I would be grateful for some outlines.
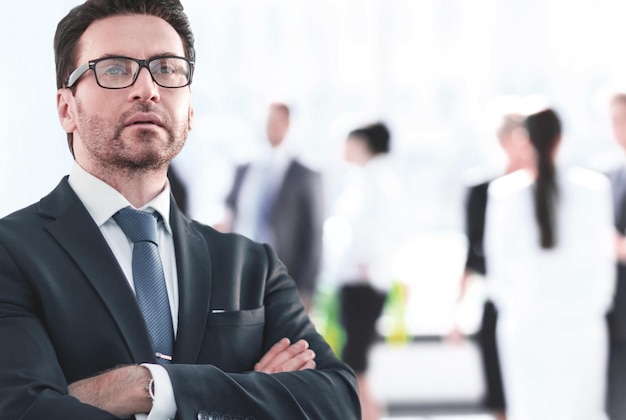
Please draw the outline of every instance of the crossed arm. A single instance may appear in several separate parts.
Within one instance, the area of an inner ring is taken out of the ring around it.
[[[127,285],[121,281],[102,284],[84,278],[72,262],[65,263],[66,249],[46,242],[53,241],[47,231],[32,236],[48,247],[45,259],[32,251],[33,239],[18,232],[6,223],[0,223],[0,290],[1,336],[7,338],[0,348],[0,413],[11,418],[34,419],[110,419],[151,412],[152,403],[145,386],[150,382],[150,371],[142,366],[132,365],[110,370],[105,369],[147,358],[142,340],[135,340],[134,327],[141,328],[141,319],[132,311],[128,314],[132,296],[123,294]],[[188,356],[184,363],[165,366],[172,383],[178,418],[194,418],[202,410],[249,415],[259,418],[358,418],[358,398],[354,374],[335,357],[299,304],[295,285],[269,248],[261,249],[237,236],[225,237],[219,236],[210,250],[215,260],[232,261],[219,267],[215,275],[246,287],[216,287],[214,297],[221,302],[242,302],[232,307],[231,317],[215,316],[207,319],[202,338],[193,341],[201,357]],[[117,317],[125,322],[126,335],[116,335]],[[100,266],[106,265],[99,260],[93,277],[104,281]],[[190,304],[205,306],[206,299],[197,299]],[[94,283],[106,298],[96,296]],[[269,349],[264,343],[277,343]],[[97,249],[89,255],[101,255]],[[282,337],[293,339],[293,344]]]
[[[119,417],[123,418],[142,413],[149,413],[152,407],[152,402],[146,386],[150,383],[151,375],[148,369],[139,365],[131,365],[114,369],[90,378],[80,380],[69,385],[69,394],[84,403],[92,405]],[[289,338],[282,338],[254,365],[254,371],[268,374],[303,370],[315,368],[315,353],[309,349],[308,343],[304,339],[291,344]]]

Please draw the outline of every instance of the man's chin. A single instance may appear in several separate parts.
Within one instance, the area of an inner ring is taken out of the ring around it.
[[[152,145],[142,144],[144,145],[133,144],[131,147],[126,149],[126,152],[117,156],[112,163],[121,170],[132,171],[148,171],[157,170],[169,164],[170,159],[168,153],[165,153],[161,147],[151,147]]]
[[[162,144],[166,143],[169,137],[168,133],[164,128],[154,125],[149,125],[144,124],[140,125],[133,125],[125,127],[123,131],[125,131],[124,136],[130,141],[134,143],[157,143]]]
[[[131,159],[127,158],[122,160],[119,160],[115,166],[119,169],[123,171],[132,172],[144,172],[155,171],[167,166],[169,162],[155,159],[142,157],[138,159]]]
[[[127,169],[136,169],[153,170],[161,168],[168,165],[171,160],[180,152],[185,142],[178,144],[163,128],[156,126],[156,130],[150,126],[147,128],[136,128],[129,130],[121,138],[125,152],[123,159]]]
[[[126,169],[150,171],[162,169],[167,167],[172,159],[178,154],[176,150],[170,149],[165,149],[162,147],[157,148],[143,147],[131,154],[126,156],[123,163]]]

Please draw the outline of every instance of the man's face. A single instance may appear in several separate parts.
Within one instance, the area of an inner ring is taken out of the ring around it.
[[[289,123],[287,115],[280,109],[275,107],[271,107],[269,113],[267,123],[267,135],[269,140],[272,147],[276,147],[282,143],[287,133],[289,127]]]
[[[611,117],[614,136],[616,140],[622,148],[626,149],[626,103],[619,101],[614,101],[611,105]]]
[[[76,84],[74,95],[67,89],[61,89],[57,97],[61,122],[66,131],[74,133],[74,150],[77,162],[92,172],[112,170],[146,170],[162,168],[182,149],[193,119],[190,88],[163,88],[154,83],[148,70],[142,67],[135,83],[127,88],[114,90],[101,88],[97,83],[92,69],[85,73]],[[81,37],[78,46],[77,67],[91,60],[113,55],[142,59],[163,55],[184,56],[183,44],[179,35],[168,23],[158,17],[143,15],[125,15],[106,18],[92,23]]]

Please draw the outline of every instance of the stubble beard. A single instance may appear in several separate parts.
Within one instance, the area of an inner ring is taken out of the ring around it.
[[[109,172],[121,171],[130,174],[149,172],[162,169],[181,151],[184,145],[189,131],[187,122],[172,122],[171,118],[156,110],[148,104],[140,104],[132,110],[123,113],[113,125],[98,115],[86,115],[81,106],[77,103],[77,112],[82,122],[82,136],[84,147],[94,161],[100,165],[102,170]],[[164,143],[160,138],[163,134],[160,129],[135,129],[133,134],[124,133],[125,123],[129,118],[138,112],[151,112],[157,114],[163,123],[162,129],[166,130],[166,138]],[[146,147],[139,147],[144,143]]]

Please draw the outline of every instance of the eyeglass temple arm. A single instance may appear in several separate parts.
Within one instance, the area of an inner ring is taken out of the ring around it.
[[[86,71],[90,69],[91,63],[89,62],[82,65],[73,71],[70,75],[66,84],[66,88],[71,88]]]

